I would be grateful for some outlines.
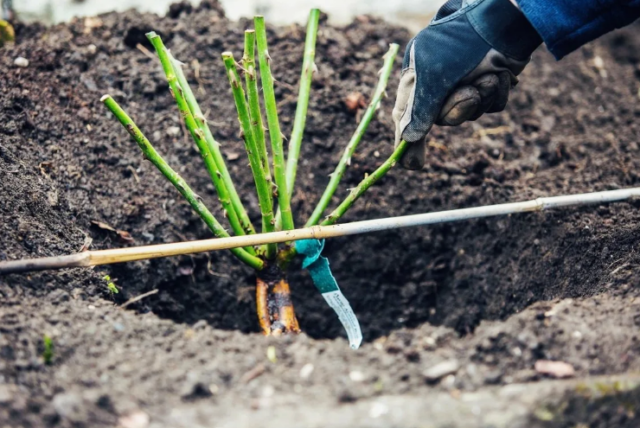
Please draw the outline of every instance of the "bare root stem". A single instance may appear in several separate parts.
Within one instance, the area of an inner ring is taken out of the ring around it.
[[[263,334],[277,336],[288,333],[300,333],[300,328],[295,313],[290,293],[290,288],[284,271],[273,265],[258,273],[256,292],[256,302],[259,321]]]

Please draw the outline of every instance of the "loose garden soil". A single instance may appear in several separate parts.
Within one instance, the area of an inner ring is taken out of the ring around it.
[[[290,276],[293,298],[303,335],[267,339],[259,334],[254,301],[255,275],[226,252],[152,260],[112,266],[0,277],[0,427],[392,427],[640,427],[640,291],[640,202],[633,202],[525,214],[330,240],[326,248],[334,273],[360,320],[366,341],[359,351],[349,350],[340,324],[296,263]],[[228,49],[240,56],[248,20],[229,22],[218,4],[209,0],[197,7],[175,4],[165,18],[136,12],[112,13],[48,28],[34,25],[16,25],[17,45],[0,49],[0,261],[97,249],[208,238],[211,233],[147,160],[99,101],[103,93],[113,94],[168,160],[219,214],[216,196],[194,145],[185,134],[158,61],[150,55],[144,33],[154,29],[183,63],[255,221],[259,211],[220,54]],[[542,48],[522,75],[506,111],[457,128],[436,128],[431,133],[426,168],[418,173],[396,169],[368,192],[345,217],[344,222],[634,186],[640,184],[640,36],[637,24],[604,37],[557,62]],[[409,32],[371,17],[362,17],[339,29],[323,22],[318,38],[317,64],[293,207],[300,225],[311,212],[358,119],[343,101],[355,91],[370,96],[389,43],[407,44]],[[293,122],[305,29],[295,25],[268,29],[283,130],[288,136]],[[334,203],[390,154],[393,129],[391,114],[400,68],[400,57],[385,100],[353,160]],[[574,379],[556,381],[534,369],[537,360],[564,361],[575,369]],[[42,360],[44,334],[53,338],[54,354],[50,365]],[[152,290],[159,292],[123,309],[126,300]],[[111,295],[102,276],[114,278],[121,292]],[[105,229],[100,223],[128,232],[133,240]],[[29,60],[28,68],[13,65],[19,55]],[[267,358],[267,347],[274,346],[276,359]]]

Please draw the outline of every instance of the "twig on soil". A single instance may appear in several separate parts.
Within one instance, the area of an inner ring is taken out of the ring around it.
[[[316,67],[314,62],[316,49],[316,43],[320,13],[319,9],[312,9],[309,16],[307,28],[301,76],[299,84],[299,91],[293,129],[290,139],[288,148],[286,170],[287,187],[290,199],[292,197],[294,188],[301,145],[306,122],[311,84]]]
[[[116,117],[130,134],[137,143],[144,154],[176,188],[217,237],[229,237],[229,235],[223,227],[203,203],[198,195],[189,187],[181,176],[174,171],[156,151],[148,140],[133,121],[111,96],[105,95],[100,99],[106,106]],[[258,270],[264,268],[264,262],[244,249],[238,248],[233,250],[234,255],[250,266]]]
[[[155,56],[143,45],[141,43],[137,43],[135,47],[151,60],[155,60]]]
[[[124,309],[124,308],[145,298],[158,293],[159,289],[155,289],[148,292],[142,294],[130,299],[121,305],[120,308]]]
[[[305,226],[308,227],[317,224],[330,202],[332,198],[357,147],[365,133],[385,93],[386,87],[393,68],[394,62],[400,46],[396,44],[391,44],[387,53],[378,83],[373,95],[370,103],[350,141],[347,145],[343,154],[337,166],[331,176],[331,178],[317,206]]]
[[[266,369],[264,365],[265,364],[260,364],[247,371],[241,378],[241,382],[244,383],[248,383],[254,379],[258,378],[260,376],[265,373]]]
[[[290,204],[290,193],[287,185],[284,156],[283,151],[283,136],[281,132],[278,115],[274,89],[273,78],[270,68],[271,57],[269,56],[264,17],[258,15],[254,20],[256,34],[260,72],[268,126],[272,149],[274,168],[274,176],[277,188],[277,193],[278,203],[282,219],[282,228],[285,230],[290,230],[294,228],[294,224]]]

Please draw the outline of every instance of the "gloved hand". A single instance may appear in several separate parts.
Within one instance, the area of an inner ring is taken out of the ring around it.
[[[516,77],[528,63],[533,52],[542,42],[540,36],[515,5],[508,0],[450,0],[441,7],[433,21],[412,40],[406,48],[401,79],[393,115],[396,126],[396,146],[402,139],[412,143],[400,162],[406,169],[420,169],[424,166],[426,136],[434,124],[449,126],[458,125],[468,120],[477,120],[482,114],[503,111],[508,100],[509,91],[518,81]]]

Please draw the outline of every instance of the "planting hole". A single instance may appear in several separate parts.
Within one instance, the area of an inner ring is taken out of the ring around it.
[[[329,240],[324,254],[329,258],[333,272],[359,318],[365,339],[369,341],[404,327],[414,327],[424,322],[453,327],[461,334],[469,333],[483,320],[503,319],[539,301],[563,297],[589,296],[616,287],[616,278],[624,278],[631,267],[624,265],[634,257],[631,249],[640,232],[604,230],[595,234],[583,225],[598,221],[597,207],[582,208],[473,221]],[[194,323],[202,319],[215,328],[234,329],[244,332],[258,332],[258,325],[255,310],[255,278],[252,272],[241,265],[225,252],[209,255],[156,260],[139,264],[121,265],[113,268],[113,275],[123,284],[151,283],[161,291],[138,304],[137,310],[152,311],[158,315],[182,323]],[[303,331],[314,338],[332,338],[345,336],[342,326],[313,285],[308,274],[302,271],[298,262],[293,264],[289,276],[295,308]],[[607,207],[615,217],[628,215],[629,204]],[[608,278],[608,272],[621,266],[614,278]],[[211,266],[224,267],[225,271],[213,272]]]

